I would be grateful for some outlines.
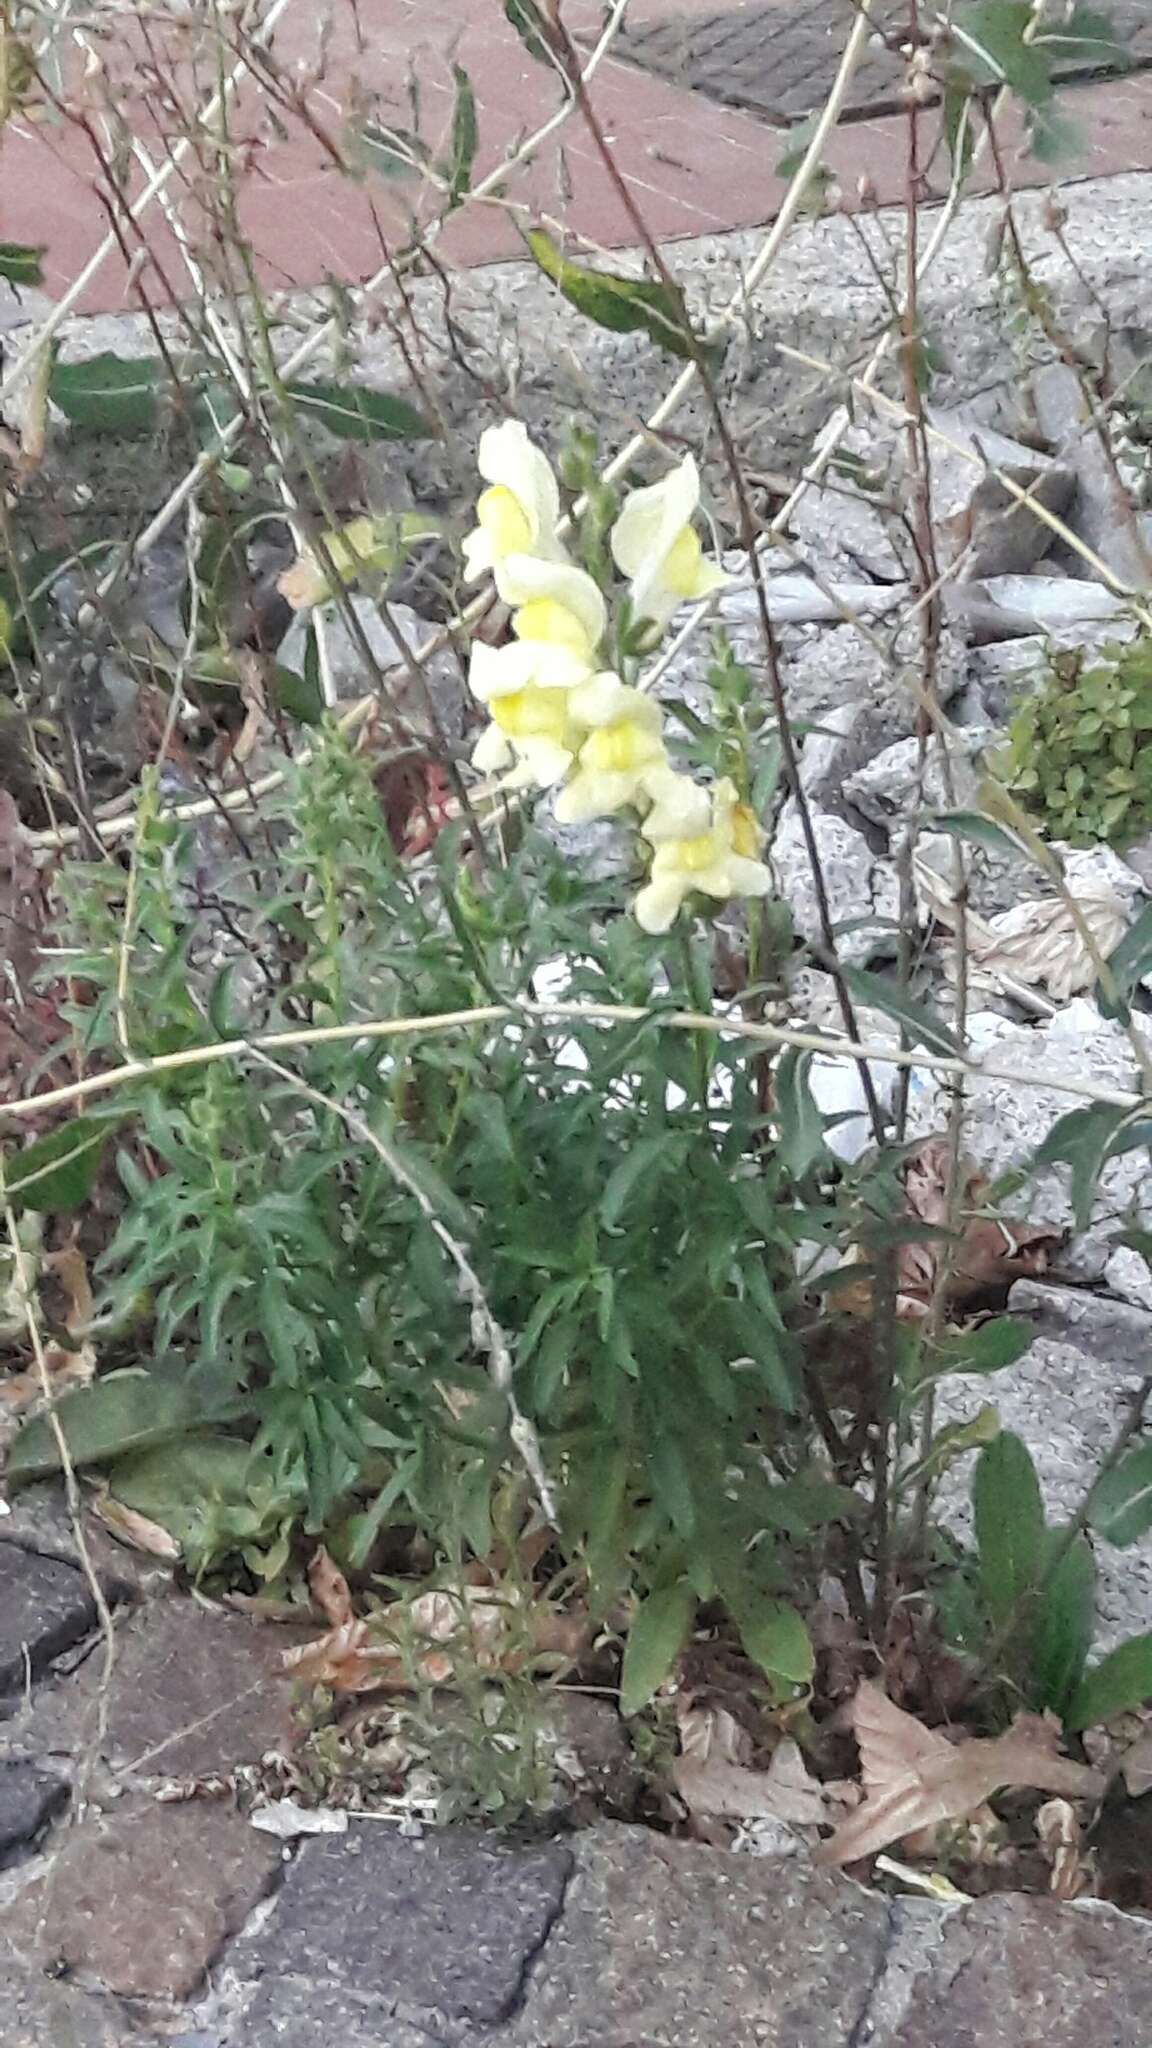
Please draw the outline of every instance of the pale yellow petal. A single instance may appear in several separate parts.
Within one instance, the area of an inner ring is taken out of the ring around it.
[[[653,878],[637,895],[633,903],[633,914],[642,929],[653,935],[659,935],[668,931],[677,918],[689,886],[678,874]]]
[[[551,599],[574,615],[583,629],[591,648],[595,648],[603,637],[607,622],[606,604],[598,586],[586,572],[568,563],[549,561],[525,554],[512,554],[496,566],[496,578],[499,594],[506,603],[518,608],[543,599]]]
[[[620,571],[632,580],[640,576],[652,558],[663,559],[681,529],[690,522],[699,505],[699,475],[694,458],[689,453],[677,467],[656,483],[630,493],[609,536],[612,555]]]
[[[496,725],[492,723],[481,733],[473,748],[471,758],[473,766],[483,774],[497,774],[514,761],[514,755],[511,743]]]
[[[478,701],[488,704],[497,697],[517,692],[535,682],[535,662],[531,652],[519,643],[510,643],[498,649],[478,640],[472,643],[468,678],[469,688]]]
[[[509,490],[517,500],[529,524],[532,551],[550,551],[559,547],[555,532],[560,512],[559,489],[552,469],[545,455],[532,444],[522,422],[511,420],[488,429],[481,435],[478,452],[478,469],[486,482]]]

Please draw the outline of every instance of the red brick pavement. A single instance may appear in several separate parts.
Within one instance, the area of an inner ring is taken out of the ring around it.
[[[329,31],[311,0],[292,0],[271,42],[280,108],[275,130],[267,117],[268,96],[248,86],[239,94],[227,141],[239,216],[269,287],[363,280],[406,238],[408,189],[373,176],[353,184],[337,168],[348,104],[377,95],[378,116],[412,126],[407,76],[418,80],[421,134],[434,143],[447,134],[453,105],[452,62],[469,72],[479,111],[478,175],[489,170],[560,103],[559,81],[529,57],[494,0],[338,0]],[[761,224],[773,219],[787,185],[774,172],[782,147],[779,131],[681,87],[609,59],[593,84],[595,108],[651,231],[660,241]],[[46,243],[46,285],[57,296],[100,243],[109,219],[96,122],[86,130],[67,123],[12,126],[0,151],[0,240]],[[577,115],[508,188],[522,208],[564,217],[572,230],[607,248],[635,241],[631,224]],[[1152,77],[1070,87],[1065,102],[1087,138],[1076,175],[1152,167]],[[90,283],[81,310],[114,310],[187,292],[179,253],[153,207],[143,236],[131,232]],[[130,131],[158,156],[186,124],[162,103],[152,30],[104,47],[105,70]],[[884,202],[900,200],[905,187],[906,131],[902,115],[845,125],[832,139],[827,158],[850,201],[864,175]],[[521,254],[517,228],[497,205],[468,204],[450,220],[438,246],[449,263],[467,267]],[[187,165],[171,183],[207,266],[218,262],[210,207],[200,208],[206,182],[220,188],[216,172]],[[186,108],[208,97],[215,82],[206,50],[197,55],[183,38],[176,74]],[[571,2],[566,18],[585,36],[599,24],[597,0]],[[323,76],[303,91],[299,70],[315,64],[323,47]],[[1025,181],[1047,181],[1044,167],[1024,167]],[[703,0],[670,0],[690,12]]]

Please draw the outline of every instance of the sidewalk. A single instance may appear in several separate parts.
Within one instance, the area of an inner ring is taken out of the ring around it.
[[[277,103],[274,121],[250,81],[240,90],[225,145],[239,221],[253,243],[264,282],[271,289],[364,280],[408,237],[409,186],[372,175],[355,185],[337,169],[348,107],[379,94],[378,117],[412,127],[409,74],[416,80],[422,133],[434,145],[449,133],[453,102],[453,63],[469,73],[478,111],[477,175],[483,175],[561,103],[560,82],[527,53],[496,0],[365,0],[338,9],[329,35],[308,0],[290,0],[272,38]],[[759,225],[775,218],[787,185],[775,168],[785,148],[781,128],[692,87],[610,57],[592,87],[596,110],[653,236],[663,241]],[[109,233],[108,187],[99,162],[100,123],[87,133],[73,125],[13,126],[0,152],[0,239],[44,244],[47,291],[57,297]],[[790,0],[639,0],[628,15],[630,36],[640,43],[660,20],[695,36],[722,35],[747,94],[748,65],[765,67],[764,38],[778,19],[781,44],[797,60],[798,14],[811,29],[813,62],[827,67],[834,16],[849,26],[848,0],[815,0],[807,14]],[[604,248],[634,243],[634,230],[579,116],[572,116],[508,187],[524,221],[548,213]],[[158,81],[163,68],[151,29],[131,40],[126,29],[102,49],[104,68],[131,133],[159,160],[216,83],[207,52],[180,42],[180,117],[163,111]],[[1088,176],[1152,166],[1152,74],[1069,86],[1063,101],[1084,136],[1082,153],[1061,175]],[[128,228],[79,301],[78,311],[114,311],[187,294],[187,271],[155,205],[142,235]],[[908,123],[898,112],[850,120],[831,139],[826,158],[850,205],[864,177],[884,204],[905,198]],[[448,265],[470,267],[521,255],[517,225],[498,204],[472,203],[453,216],[437,246]],[[201,201],[206,181],[221,190],[218,168],[197,172],[189,158],[169,184],[209,271],[219,256]],[[586,48],[602,14],[594,0],[580,0],[564,16]],[[1051,169],[1024,163],[1015,182],[1047,183]],[[929,183],[936,194],[946,190],[947,165],[941,150]],[[323,71],[309,90],[300,79],[310,69]],[[802,104],[803,82],[795,86],[793,112]]]

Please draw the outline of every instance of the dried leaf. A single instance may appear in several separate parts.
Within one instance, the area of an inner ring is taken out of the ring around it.
[[[1125,1751],[1120,1764],[1121,1774],[1130,1798],[1140,1798],[1152,1790],[1152,1729],[1143,1735]]]
[[[351,1594],[346,1579],[323,1546],[319,1546],[308,1565],[308,1581],[314,1604],[332,1627],[337,1629],[345,1626],[353,1620],[353,1608]]]
[[[679,1706],[677,1718],[681,1757],[694,1763],[713,1762],[740,1765],[748,1764],[752,1752],[751,1736],[725,1708],[699,1708],[689,1704]]]
[[[823,1787],[809,1773],[796,1743],[786,1739],[775,1750],[768,1771],[752,1771],[718,1756],[702,1761],[683,1755],[672,1763],[672,1778],[676,1790],[692,1816],[740,1820],[766,1818],[797,1826],[817,1826],[827,1818]]]
[[[1041,1847],[1051,1866],[1050,1893],[1059,1900],[1070,1901],[1082,1896],[1090,1887],[1090,1874],[1085,1867],[1080,1822],[1073,1808],[1066,1800],[1058,1798],[1045,1803],[1036,1814],[1036,1832]]]
[[[1105,1782],[1100,1773],[1058,1755],[1056,1724],[1036,1717],[1019,1717],[1008,1734],[992,1739],[970,1738],[954,1744],[893,1704],[873,1683],[863,1681],[857,1694],[853,1717],[866,1793],[863,1804],[817,1852],[818,1861],[839,1865],[861,1860],[916,1832],[970,1816],[996,1792],[1009,1787],[1033,1787],[1070,1797],[1100,1798]]]
[[[92,1501],[92,1511],[115,1538],[131,1549],[174,1563],[181,1558],[181,1545],[170,1532],[148,1517],[125,1506],[105,1492]]]
[[[87,1262],[76,1246],[67,1246],[43,1256],[40,1262],[41,1279],[53,1278],[64,1303],[63,1312],[53,1315],[53,1322],[73,1340],[68,1344],[49,1342],[44,1345],[44,1366],[54,1395],[63,1392],[65,1388],[88,1384],[94,1377],[98,1358],[95,1346],[83,1338],[92,1321],[94,1307]],[[45,1392],[38,1364],[0,1381],[0,1402],[16,1414],[35,1404]]]

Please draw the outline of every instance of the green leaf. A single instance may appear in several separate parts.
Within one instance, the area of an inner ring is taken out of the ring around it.
[[[997,1317],[972,1328],[948,1332],[940,1339],[934,1360],[925,1377],[935,1378],[943,1374],[992,1374],[1015,1363],[1031,1348],[1035,1333],[1027,1322],[1007,1317]]]
[[[950,15],[954,56],[978,86],[1005,85],[1030,107],[1044,106],[1053,94],[1051,63],[1043,48],[1027,38],[1034,25],[1034,10],[1029,0],[968,0],[968,4],[956,6]]]
[[[537,0],[504,0],[504,14],[509,23],[516,31],[529,55],[555,72],[556,66],[552,52],[547,23]]]
[[[45,245],[31,246],[0,241],[0,278],[14,285],[39,286],[43,283],[41,259],[45,252]]]
[[[73,1463],[78,1469],[108,1463],[129,1451],[147,1448],[214,1419],[204,1413],[203,1391],[188,1381],[160,1380],[144,1372],[125,1372],[94,1381],[69,1393],[58,1402],[55,1412]],[[26,1423],[18,1433],[8,1453],[5,1473],[10,1482],[25,1483],[60,1469],[59,1451],[50,1416],[41,1413]]]
[[[1093,1490],[1090,1503],[1090,1525],[1099,1537],[1117,1547],[1126,1547],[1144,1536],[1152,1527],[1152,1442],[1131,1450],[1115,1467],[1100,1478]]]
[[[688,1582],[681,1578],[675,1584],[650,1592],[637,1609],[631,1625],[623,1657],[620,1691],[620,1712],[625,1718],[640,1712],[671,1673],[690,1636],[697,1600]]]
[[[807,1686],[811,1681],[814,1670],[814,1649],[807,1629],[799,1613],[787,1603],[766,1599],[745,1607],[735,1616],[745,1650],[775,1684],[788,1688]]]
[[[1063,1715],[1081,1679],[1094,1634],[1096,1610],[1096,1570],[1091,1545],[1083,1535],[1078,1535],[1043,1588],[1034,1622],[1030,1659],[1030,1690],[1035,1706]],[[1059,1531],[1049,1532],[1049,1547],[1063,1539]]]
[[[598,1210],[601,1221],[607,1229],[615,1228],[634,1190],[643,1179],[653,1173],[659,1161],[683,1153],[684,1141],[680,1134],[668,1131],[655,1134],[636,1143],[610,1174],[600,1199]]]
[[[977,811],[956,810],[932,815],[930,819],[931,829],[983,845],[991,851],[1017,858],[1032,859],[1031,849],[1004,827]]]
[[[525,238],[535,262],[561,293],[580,313],[611,332],[644,331],[661,347],[677,357],[693,360],[710,347],[692,334],[683,293],[659,281],[632,278],[605,271],[595,271],[566,259],[545,229],[530,230]]]
[[[159,358],[123,358],[108,351],[79,362],[54,362],[49,381],[49,397],[74,425],[93,432],[113,434],[126,438],[140,438],[155,430],[159,414],[159,397],[166,374]]]
[[[1133,1109],[1111,1104],[1094,1104],[1069,1112],[1058,1120],[1032,1158],[1029,1171],[1034,1172],[1051,1164],[1067,1164],[1070,1168],[1070,1194],[1077,1229],[1086,1228],[1103,1167],[1124,1127],[1134,1117]]]
[[[903,995],[885,979],[861,969],[841,967],[841,977],[851,997],[861,1005],[877,1009],[902,1026],[913,1041],[922,1043],[932,1051],[954,1057],[960,1055],[960,1047],[952,1032],[925,1006]]]
[[[1136,1710],[1152,1700],[1152,1633],[1129,1639],[1088,1672],[1074,1694],[1066,1716],[1066,1724],[1073,1733],[1100,1724],[1121,1713]]]
[[[987,1611],[994,1626],[1006,1623],[1036,1584],[1042,1562],[1046,1531],[1042,1498],[1034,1466],[1025,1444],[1013,1433],[1004,1431],[980,1453],[973,1478],[972,1499],[980,1581]]]
[[[1108,976],[1116,997],[1100,982],[1096,983],[1095,997],[1103,1015],[1110,1020],[1128,1022],[1130,1000],[1144,976],[1152,972],[1152,904],[1148,904],[1107,959]]]
[[[410,403],[395,394],[324,380],[293,381],[285,387],[297,411],[318,422],[336,438],[361,442],[434,438],[437,430]]]
[[[478,141],[477,117],[474,94],[467,72],[460,65],[453,65],[455,91],[450,158],[446,170],[449,186],[447,204],[449,211],[461,204],[469,192]]]
[[[962,1456],[995,1440],[1000,1430],[998,1411],[989,1404],[983,1406],[971,1420],[946,1425],[936,1433],[922,1458],[901,1472],[898,1483],[898,1493],[904,1494],[927,1478],[939,1476]]]
[[[95,1179],[104,1142],[120,1120],[109,1117],[77,1116],[23,1149],[5,1155],[4,1184],[7,1197],[14,1209],[27,1208],[47,1212],[76,1209],[88,1198]]]
[[[286,1511],[286,1505],[272,1503],[267,1485],[259,1485],[260,1468],[247,1441],[218,1434],[190,1433],[116,1460],[109,1487],[112,1498],[165,1528],[181,1546],[187,1567],[195,1573],[242,1541],[257,1539],[271,1512],[278,1520]]]
[[[777,1151],[780,1161],[793,1178],[799,1180],[819,1161],[827,1156],[823,1117],[812,1095],[807,1079],[814,1054],[789,1048],[783,1054],[776,1067],[773,1092],[778,1130]]]

